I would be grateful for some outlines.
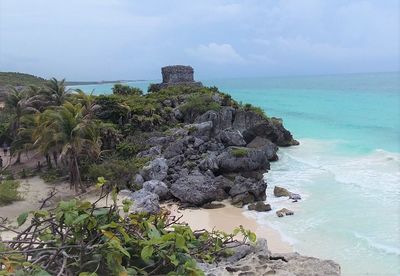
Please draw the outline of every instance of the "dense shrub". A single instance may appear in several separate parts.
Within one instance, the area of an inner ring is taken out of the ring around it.
[[[96,98],[95,102],[99,107],[95,113],[98,118],[104,121],[108,121],[117,124],[121,122],[122,119],[123,123],[127,118],[130,110],[128,106],[124,102],[124,97],[117,95],[101,95]]]
[[[148,87],[148,92],[150,93],[155,92],[159,92],[160,90],[160,86],[157,84],[151,83]]]
[[[187,225],[178,223],[176,219],[169,217],[166,210],[157,215],[143,214],[128,214],[132,202],[127,200],[122,201],[122,210],[118,207],[116,190],[114,188],[111,196],[112,204],[107,207],[100,207],[87,201],[81,201],[73,200],[59,203],[55,209],[34,211],[30,212],[34,219],[28,220],[29,213],[22,213],[17,220],[20,227],[28,221],[30,225],[23,231],[19,233],[16,239],[21,242],[6,241],[0,242],[0,269],[14,275],[78,275],[82,276],[111,275],[184,275],[199,276],[204,274],[197,266],[197,261],[210,263],[217,261],[222,257],[231,255],[232,251],[229,247],[239,232],[243,237],[242,244],[249,240],[253,243],[256,239],[255,234],[240,227],[234,230],[233,235],[218,231],[209,232],[204,230],[194,231]],[[103,186],[106,181],[100,177],[98,185]],[[40,232],[36,229],[47,229]]]
[[[130,159],[134,157],[137,153],[145,149],[147,147],[141,143],[131,142],[126,141],[119,143],[116,147],[116,151],[118,155],[118,156],[124,159]]]
[[[218,103],[214,101],[211,95],[207,94],[197,93],[199,94],[194,94],[189,97],[186,103],[181,106],[180,110],[184,115],[186,121],[192,122],[197,116],[202,114],[209,110],[219,110],[221,107]]]
[[[0,206],[7,205],[12,203],[15,201],[21,200],[21,197],[19,193],[18,189],[20,186],[20,182],[19,182],[15,180],[2,180],[0,183]]]
[[[246,111],[251,111],[266,119],[268,119],[267,115],[265,113],[260,107],[256,107],[250,104],[246,104],[241,108]]]
[[[144,92],[140,89],[135,87],[131,87],[128,85],[119,84],[115,84],[113,88],[112,89],[113,94],[122,95],[126,96],[129,95],[142,95],[143,93]]]
[[[148,158],[136,158],[125,160],[120,160],[115,158],[111,158],[99,164],[92,164],[89,168],[87,177],[90,181],[94,182],[99,176],[103,176],[107,178],[112,184],[114,184],[120,188],[135,188],[134,177],[139,171],[149,160]]]

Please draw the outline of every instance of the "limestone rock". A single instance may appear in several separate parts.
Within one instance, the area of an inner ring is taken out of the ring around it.
[[[126,198],[130,200],[132,200],[133,204],[130,211],[133,213],[148,213],[155,214],[159,212],[160,210],[159,201],[159,197],[155,194],[150,192],[143,189],[140,190],[135,192],[132,192],[127,190],[123,190],[119,193],[119,197],[122,199]]]
[[[235,112],[235,109],[231,107],[222,107],[221,110],[217,111],[210,110],[199,116],[195,119],[195,123],[200,123],[204,122],[211,121],[213,125],[213,135],[217,135],[221,130],[229,129],[232,128],[232,123]]]
[[[209,137],[211,136],[211,132],[213,127],[213,123],[210,121],[206,121],[208,122],[197,123],[186,125],[185,128],[189,130],[190,134],[191,135],[197,137]]]
[[[153,160],[152,160],[149,165],[146,166],[142,168],[141,174],[146,181],[153,180],[161,180],[161,181],[167,176],[168,166],[165,159],[163,158],[157,158]]]
[[[247,178],[240,176],[236,176],[232,187],[229,192],[229,194],[232,198],[232,203],[235,205],[240,207],[246,204],[258,201],[264,201],[266,198],[266,194],[265,192],[267,185],[264,180],[258,180]]]
[[[278,160],[278,154],[277,156],[278,147],[268,139],[266,138],[261,137],[257,136],[248,144],[247,145],[248,148],[255,148],[260,149],[264,151],[269,161],[274,161]]]
[[[286,208],[283,208],[277,211],[276,212],[276,213],[278,217],[282,217],[286,215],[294,215],[294,212]]]
[[[245,140],[244,140],[242,135],[238,130],[226,129],[227,130],[223,130],[218,134],[217,139],[221,141],[225,146],[245,146],[246,144]]]
[[[266,240],[258,238],[256,246],[245,245],[241,245],[234,251],[232,256],[221,260],[217,263],[210,264],[200,263],[198,265],[205,273],[205,275],[222,276],[240,276],[276,275],[279,276],[307,276],[311,275],[318,276],[338,276],[341,272],[340,266],[332,260],[323,260],[311,257],[303,256],[297,253],[281,254],[271,254],[268,249]]]
[[[271,208],[270,204],[265,204],[264,202],[260,201],[249,205],[248,208],[248,210],[253,210],[259,212],[266,212],[271,210]]]
[[[290,193],[289,198],[295,201],[301,200],[301,196],[298,194],[294,193]]]
[[[257,171],[261,170],[264,172],[270,168],[269,162],[266,156],[262,150],[254,149],[250,149],[242,147],[229,147],[222,153],[217,157],[217,161],[220,173],[239,172]]]
[[[273,194],[274,192],[274,196],[279,197],[289,197],[291,193],[286,189],[282,187],[276,186],[274,188]]]
[[[148,157],[152,158],[160,155],[161,153],[162,146],[160,145],[156,145],[158,146],[154,146],[149,149],[142,151],[137,154],[137,157],[141,158],[146,157]]]
[[[166,184],[163,182],[159,180],[151,180],[143,183],[143,189],[147,191],[158,195],[160,199],[167,199],[169,194],[169,190]]]
[[[188,203],[192,205],[200,206],[204,204],[212,201],[225,199],[228,196],[225,192],[223,188],[218,185],[210,175],[203,174],[198,171],[193,171],[187,175],[183,175],[178,178],[175,182],[171,184],[170,191],[173,196],[177,198],[184,203]]]

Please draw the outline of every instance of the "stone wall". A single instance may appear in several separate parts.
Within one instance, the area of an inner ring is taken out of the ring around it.
[[[193,77],[194,72],[193,68],[190,66],[177,65],[173,66],[168,66],[164,67],[161,69],[162,73],[163,83],[173,83],[190,82],[194,82],[194,75]]]
[[[161,68],[162,75],[162,79],[163,79],[162,83],[154,84],[160,89],[178,85],[191,86],[202,87],[202,83],[194,81],[194,71],[191,66],[177,65],[167,66]]]

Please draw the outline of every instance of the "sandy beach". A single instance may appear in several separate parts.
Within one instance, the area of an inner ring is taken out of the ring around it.
[[[269,250],[275,253],[287,253],[295,251],[291,245],[283,241],[278,231],[258,224],[255,219],[244,216],[243,209],[232,206],[226,201],[222,202],[226,207],[214,209],[178,209],[178,206],[174,204],[163,205],[172,211],[171,213],[178,216],[182,216],[181,220],[189,224],[192,229],[204,229],[209,230],[216,229],[230,233],[237,227],[241,225],[245,228],[255,232],[258,238],[267,238]]]

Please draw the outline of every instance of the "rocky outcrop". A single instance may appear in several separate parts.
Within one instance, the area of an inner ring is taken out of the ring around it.
[[[163,182],[159,180],[151,180],[143,183],[143,189],[147,191],[155,194],[159,196],[159,198],[163,200],[169,198],[169,190],[166,184]]]
[[[139,153],[139,157],[154,158],[151,162],[140,171],[143,181],[136,181],[148,191],[157,193],[162,198],[171,196],[186,204],[200,206],[216,200],[230,198],[235,205],[240,206],[251,203],[265,200],[266,196],[265,192],[267,185],[262,175],[270,169],[270,161],[277,161],[278,146],[286,146],[295,144],[292,135],[283,126],[280,120],[267,118],[255,110],[242,108],[232,103],[226,95],[215,93],[209,97],[221,106],[216,110],[209,110],[201,114],[195,114],[189,119],[178,111],[180,106],[185,104],[190,95],[181,95],[177,98],[163,100],[163,105],[168,107],[174,111],[175,120],[179,120],[184,124],[179,127],[170,129],[159,136],[152,137],[145,142],[147,149]],[[164,83],[179,81],[179,76],[165,75]],[[257,209],[264,210],[269,208],[258,203]],[[183,75],[182,80],[193,80],[190,76]],[[156,192],[155,187],[162,187],[162,193]],[[166,184],[160,186],[158,181]],[[168,192],[164,191],[167,186]]]
[[[132,213],[146,213],[155,214],[159,212],[160,210],[159,201],[159,197],[155,194],[143,189],[140,190],[135,192],[133,192],[126,190],[122,190],[118,195],[121,200],[126,199],[127,199],[131,200],[133,204],[130,209],[131,214]]]
[[[289,197],[291,193],[286,189],[282,187],[276,186],[275,186],[273,191],[274,195],[274,196],[279,197]]]
[[[303,256],[297,253],[281,254],[271,254],[267,246],[267,241],[260,238],[255,246],[249,245],[232,245],[233,254],[229,257],[219,260],[219,262],[210,264],[200,263],[198,265],[205,273],[205,275],[215,276],[238,275],[244,276],[273,275],[290,276],[288,275],[305,276],[313,275],[318,276],[333,276],[340,275],[341,271],[340,266],[332,260],[323,260],[311,257]]]
[[[209,174],[203,174],[198,171],[194,171],[192,172],[181,176],[173,183],[171,185],[170,191],[172,195],[180,200],[181,202],[190,204],[200,206],[206,203],[216,200],[222,200],[228,197],[224,189],[225,182],[218,178],[214,178]]]
[[[157,158],[153,160],[152,160],[149,165],[146,166],[142,168],[141,174],[146,181],[153,180],[162,180],[167,176],[168,166],[166,162],[166,159],[162,158]]]
[[[257,180],[251,178],[247,178],[240,176],[236,176],[232,187],[229,191],[229,194],[232,198],[232,204],[241,207],[246,204],[258,201],[264,201],[266,198],[266,194],[265,192],[267,185],[263,179]]]
[[[281,209],[277,211],[276,210],[276,214],[278,217],[282,217],[286,215],[286,216],[290,215],[294,215],[294,212],[286,208],[283,208]]]
[[[293,193],[282,187],[276,186],[275,186],[273,191],[274,195],[274,196],[279,197],[289,197],[289,199],[291,199],[295,201],[301,200],[301,196],[299,194]]]
[[[270,204],[265,204],[264,202],[260,201],[252,204],[249,204],[248,209],[249,210],[253,210],[259,212],[264,212],[271,211],[272,209]]]

